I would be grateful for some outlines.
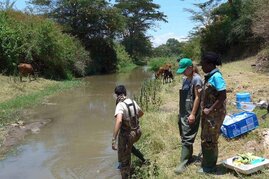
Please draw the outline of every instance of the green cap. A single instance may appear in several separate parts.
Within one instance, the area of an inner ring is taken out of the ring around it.
[[[193,65],[192,60],[188,58],[182,58],[179,62],[179,67],[176,73],[179,74],[185,73],[184,72],[186,69],[187,68]]]

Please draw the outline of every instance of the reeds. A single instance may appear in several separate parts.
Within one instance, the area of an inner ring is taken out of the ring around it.
[[[158,80],[145,80],[140,90],[140,94],[138,96],[134,96],[134,98],[139,104],[144,111],[152,111],[157,110],[161,103],[161,99],[160,96],[158,96],[157,90],[160,89],[161,82]]]

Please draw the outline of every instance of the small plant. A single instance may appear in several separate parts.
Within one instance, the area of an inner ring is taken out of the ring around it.
[[[157,80],[149,80],[144,82],[140,90],[140,94],[138,96],[134,96],[134,99],[139,102],[140,106],[142,107],[144,111],[157,110],[161,103],[161,99],[158,95],[157,90],[158,90],[160,85],[161,85],[161,82]]]

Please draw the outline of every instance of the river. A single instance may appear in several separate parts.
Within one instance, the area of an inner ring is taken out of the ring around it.
[[[138,68],[129,73],[93,76],[84,78],[86,85],[59,94],[48,98],[47,105],[41,104],[30,111],[26,116],[31,121],[43,119],[51,119],[52,121],[37,134],[27,136],[23,143],[17,146],[15,150],[7,155],[6,159],[0,161],[0,178],[3,179],[42,179],[59,178],[70,179],[78,178],[82,179],[95,178],[121,178],[118,170],[116,170],[117,164],[117,152],[111,149],[111,141],[114,122],[115,99],[113,97],[113,92],[116,85],[123,84],[126,86],[128,93],[127,95],[131,97],[138,93],[144,79],[151,78],[152,74],[147,72],[146,68]]]

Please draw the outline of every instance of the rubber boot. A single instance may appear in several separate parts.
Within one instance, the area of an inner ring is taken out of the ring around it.
[[[143,154],[141,153],[139,149],[138,149],[133,146],[131,151],[132,153],[133,154],[137,157],[144,163],[146,161]]]
[[[177,175],[178,175],[184,172],[186,168],[186,167],[189,163],[190,159],[191,159],[193,150],[193,146],[188,146],[182,145],[181,156],[180,160],[180,164],[178,165],[174,171]]]
[[[203,158],[202,163],[202,168],[198,170],[198,173],[212,173],[216,172],[216,166],[218,155],[218,148],[208,149],[207,149],[204,147],[202,147]]]

